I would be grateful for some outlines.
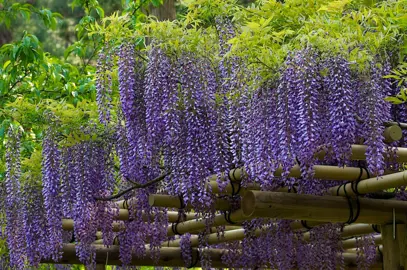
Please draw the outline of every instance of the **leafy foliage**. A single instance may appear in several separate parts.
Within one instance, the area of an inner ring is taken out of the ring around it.
[[[206,189],[208,175],[244,166],[249,175],[244,184],[257,183],[265,190],[272,190],[281,185],[291,187],[295,184],[302,193],[320,194],[337,182],[321,184],[313,178],[311,167],[316,164],[354,165],[350,159],[350,144],[362,139],[367,146],[367,169],[379,176],[389,165],[384,162],[383,154],[394,150],[383,142],[382,134],[385,120],[407,121],[402,105],[407,101],[406,84],[407,31],[406,1],[343,1],[261,0],[243,7],[233,0],[184,0],[179,7],[183,12],[176,21],[160,21],[145,12],[162,4],[161,0],[122,1],[123,9],[108,16],[97,0],[75,0],[70,3],[72,10],[82,9],[83,15],[75,26],[76,40],[67,46],[61,58],[51,55],[35,35],[25,32],[12,43],[0,47],[0,179],[9,189],[6,205],[1,207],[1,228],[5,227],[7,239],[0,238],[1,255],[9,255],[11,264],[18,268],[38,264],[38,257],[58,259],[61,246],[68,241],[60,229],[60,217],[73,218],[78,256],[85,265],[95,264],[92,243],[97,230],[102,229],[105,243],[113,245],[114,233],[111,225],[118,212],[114,203],[96,201],[96,196],[109,196],[119,187],[144,184],[164,173],[168,174],[163,183],[126,194],[134,219],[122,223],[124,230],[116,235],[120,243],[120,258],[125,265],[131,261],[131,250],[140,257],[146,252],[145,243],[149,243],[153,259],[159,258],[159,247],[167,238],[166,212],[149,206],[148,195],[155,192],[181,196],[185,202],[193,205],[197,215],[213,218],[215,212],[212,207],[214,195]],[[338,264],[335,254],[339,252],[337,226],[320,228],[326,237],[316,238],[312,244],[301,242],[291,230],[288,221],[263,220],[261,225],[255,220],[244,225],[247,233],[265,225],[269,230],[257,238],[247,237],[241,243],[243,255],[232,245],[225,245],[232,252],[222,260],[235,267],[267,265],[289,269],[293,267],[292,250],[303,252],[323,268],[321,257],[312,257],[312,251],[322,252],[324,242],[329,242],[331,261],[324,266]],[[39,9],[29,4],[0,0],[0,21],[9,26],[21,16],[28,21],[33,16],[40,18],[46,28],[55,29],[61,16],[46,9]],[[25,233],[37,241],[39,236],[47,238],[45,250],[36,250],[24,237],[22,230],[12,231],[13,224],[23,223],[29,228],[36,211],[39,227]],[[279,261],[271,254],[263,254],[254,247],[269,247],[270,242],[279,247],[286,261]],[[297,183],[286,175],[296,162],[300,165],[303,182]],[[189,235],[181,239],[182,253],[187,263],[191,261]],[[18,196],[24,197],[25,213],[20,213],[14,204]],[[322,149],[327,151],[327,160],[317,161],[314,155]],[[281,178],[272,176],[280,165],[283,172]],[[202,257],[203,264],[210,267],[210,259]],[[218,184],[221,190],[226,184],[219,177]],[[26,194],[32,187],[38,196]],[[362,118],[361,124],[356,121],[355,115]],[[200,248],[208,247],[208,243],[200,243]],[[303,265],[316,265],[304,260]]]

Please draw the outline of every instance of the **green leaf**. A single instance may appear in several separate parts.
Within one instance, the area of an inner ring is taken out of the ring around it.
[[[151,4],[155,7],[161,6],[160,5],[164,2],[162,0],[151,0]]]
[[[95,7],[97,14],[98,14],[100,18],[104,18],[105,14],[103,8],[101,6],[97,6]]]
[[[403,102],[403,101],[396,97],[390,96],[388,97],[386,97],[385,100],[392,103],[397,105],[398,104],[402,104]]]
[[[9,60],[5,62],[3,66],[3,70],[5,70],[11,63],[11,61]]]

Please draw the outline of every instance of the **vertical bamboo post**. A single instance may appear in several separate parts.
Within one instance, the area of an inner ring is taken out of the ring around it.
[[[399,235],[393,235],[398,231],[394,232],[393,224],[388,224],[386,225],[382,225],[381,228],[383,248],[383,263],[384,269],[401,269],[400,254],[400,249],[398,239]]]
[[[397,227],[396,231],[398,239],[400,254],[400,262],[401,266],[405,269],[407,268],[407,232],[406,234],[407,225],[405,224],[398,224]]]

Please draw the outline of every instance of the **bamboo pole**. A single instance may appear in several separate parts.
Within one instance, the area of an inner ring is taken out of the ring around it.
[[[62,219],[62,229],[66,231],[69,231],[74,229],[74,221],[71,219]],[[119,216],[115,219],[120,220],[128,220],[129,216],[129,211],[126,209],[120,209],[119,212]],[[167,213],[169,222],[177,222],[178,218],[178,212],[172,211],[168,211]],[[124,230],[124,224],[116,221],[117,222],[113,222],[113,231],[117,232],[123,230]],[[191,220],[195,219],[195,215],[190,213],[189,213],[187,214],[186,215],[186,220]],[[146,215],[142,217],[145,221],[149,221],[147,219],[147,215]]]
[[[348,200],[346,198],[333,196],[320,196],[274,192],[250,191],[244,195],[241,203],[243,215],[252,218],[258,217],[269,218],[318,221],[323,222],[347,222],[350,216],[350,209]],[[392,220],[392,210],[397,206],[397,210],[407,212],[407,202],[359,198],[360,207],[360,211],[355,223],[365,223],[382,224]],[[404,221],[405,217],[396,211],[396,217],[397,221]],[[356,208],[353,212],[355,216]]]
[[[219,236],[217,233],[213,233],[206,236],[205,241],[210,245],[217,244],[234,241],[238,241],[243,240],[245,236],[244,231],[244,229],[235,229],[237,230],[225,231],[223,236]],[[175,239],[177,240],[170,241],[162,244],[163,247],[179,247],[180,245],[180,239]],[[195,235],[190,238],[192,248],[193,247],[197,247],[199,244],[199,237]],[[261,231],[262,230],[256,230],[255,235],[256,233],[256,236],[260,235]]]
[[[345,264],[348,267],[345,269],[360,269],[359,267],[356,267],[357,266],[357,254],[355,253],[344,253],[342,254]],[[387,268],[383,268],[382,262],[380,256],[379,256],[376,251],[376,259],[375,264],[369,267],[369,269],[376,269],[380,270],[385,269],[387,270]],[[353,268],[354,265],[355,267],[357,268]]]
[[[225,233],[221,236],[217,233],[212,233],[206,236],[206,240],[208,244],[213,245],[227,242],[243,240],[245,236],[244,229],[239,228],[223,232]],[[345,238],[363,235],[373,233],[375,232],[371,224],[353,224],[344,227],[342,231],[342,237]],[[176,239],[162,244],[163,247],[180,247],[180,239]],[[199,243],[197,235],[192,235],[190,239],[192,247],[197,247]],[[267,229],[265,226],[264,228],[255,230],[253,235],[258,236]],[[306,231],[303,235],[303,240],[308,241],[310,240],[310,233]],[[291,223],[291,229],[295,230],[301,229],[296,224],[296,222]],[[319,226],[321,224],[314,224]]]
[[[209,219],[201,218],[200,219],[192,220],[181,222],[177,224],[175,223],[167,227],[167,236],[173,236],[177,234],[184,234],[190,232],[201,231],[206,228],[206,224],[210,221],[207,220]],[[253,217],[244,215],[241,209],[231,213],[229,217],[231,222],[239,222],[251,219]],[[213,219],[211,223],[210,223],[212,227],[221,226],[229,224],[224,215],[216,215]]]
[[[383,225],[381,226],[383,245],[383,261],[384,269],[400,269],[401,265],[400,258],[400,249],[396,233],[394,230],[393,224],[388,224],[390,225]]]
[[[126,209],[119,209],[119,216],[115,219],[120,220],[128,220],[129,218],[129,211]],[[169,223],[170,222],[176,222],[178,219],[179,213],[174,211],[168,211],[167,214]],[[186,214],[186,220],[190,220],[195,219],[195,214],[187,213]],[[147,215],[143,214],[143,220],[144,218],[146,222],[147,220]]]
[[[393,126],[397,126],[401,128],[402,129],[407,129],[407,123],[401,123],[395,122],[389,121],[391,122],[387,122],[383,124],[387,127]]]
[[[358,179],[360,172],[360,168],[350,167],[343,167],[323,165],[314,165],[313,168],[314,178],[318,179],[335,180],[343,180],[350,181]],[[217,181],[217,180],[237,182],[242,180],[242,178],[248,176],[244,168],[237,168],[229,171],[229,172],[218,175],[212,175],[208,177],[207,181]],[[351,160],[366,160],[366,152],[367,146],[355,144],[351,146],[352,155],[351,153]],[[407,148],[398,148],[396,151],[397,161],[402,163],[407,161]],[[399,136],[400,130],[396,131],[394,130],[398,128],[393,126],[388,128],[385,133],[388,134],[388,140],[393,140]],[[297,178],[302,176],[298,165],[294,165],[290,170],[288,177],[293,177]],[[274,172],[273,176],[281,176],[282,172],[282,168],[280,167]],[[320,151],[317,155],[318,158],[323,159],[326,153],[324,151]],[[364,171],[362,174],[361,179],[366,179],[368,175]]]
[[[375,233],[375,231],[372,225],[370,224],[352,224],[347,226],[346,226],[343,228],[342,235],[343,238],[346,238],[354,236],[358,236],[368,234]],[[377,229],[380,231],[380,229],[379,225]]]
[[[351,160],[364,160],[366,159],[366,155],[365,155],[367,147],[366,145],[358,145],[354,144],[356,145],[352,145],[351,150],[352,148]],[[396,157],[397,162],[402,163],[407,162],[407,148],[401,148],[401,147],[396,150],[396,154],[397,158]],[[324,158],[325,154],[322,150],[318,155],[319,158]]]
[[[312,167],[315,179],[326,180],[334,180],[353,181],[359,179],[366,179],[368,176],[367,172],[357,167],[343,167],[323,165],[315,165]],[[288,177],[300,178],[301,176],[300,165],[296,165],[291,168]],[[282,172],[282,168],[280,166],[274,174],[274,176],[281,176]]]
[[[178,208],[178,209],[182,207],[180,198],[178,196],[174,196],[158,194],[150,194],[149,197],[149,202],[150,206],[159,207]],[[228,200],[224,199],[216,199],[214,206],[215,210],[221,210],[225,211],[230,209],[232,207],[231,206]],[[185,207],[185,209],[192,209],[193,207],[189,202]]]
[[[356,248],[357,245],[356,244],[357,238],[353,238],[349,239],[342,241],[342,246],[344,250],[349,249]],[[375,244],[375,245],[379,245],[383,243],[382,236],[380,235],[375,235],[374,237],[373,235],[373,240]]]
[[[352,248],[344,250],[344,253],[352,253],[356,254],[358,253],[358,249],[356,248]],[[383,244],[382,246],[381,244],[377,246],[377,250],[380,252],[383,252]]]
[[[94,241],[93,244],[96,245],[106,245],[103,240],[104,239],[98,239]],[[110,245],[119,245],[119,241],[118,238],[114,238],[113,241],[114,242]]]
[[[368,175],[365,170],[362,170],[362,175],[360,168],[356,167],[343,167],[323,165],[315,165],[312,167],[315,179],[330,180],[337,180],[352,181],[360,179],[367,179]],[[225,177],[225,174],[222,174],[221,180],[226,181],[238,182],[242,180],[242,178],[248,176],[244,168],[239,168],[228,171],[229,178]],[[300,178],[301,176],[300,165],[294,165],[289,172],[288,177]],[[283,172],[282,167],[278,167],[272,176],[276,177],[280,177]],[[217,175],[213,175],[209,177],[209,181],[216,182],[217,178]]]
[[[182,257],[182,253],[180,248],[167,248],[165,247],[160,249],[160,259],[156,262],[151,259],[151,250],[146,250],[145,256],[141,258],[133,258],[130,265],[151,266],[186,267],[185,263]],[[101,245],[93,245],[96,252],[96,257],[95,259],[97,264],[110,265],[122,265],[119,255],[120,254],[119,247],[116,245],[108,247]],[[62,259],[56,263],[60,264],[82,264],[76,256],[75,245],[73,244],[64,244],[62,251]],[[213,267],[226,267],[221,260],[222,255],[227,251],[221,249],[206,249],[200,252],[209,253]],[[196,248],[192,248],[193,259],[193,263],[196,261],[198,252]],[[49,259],[47,260],[43,259],[40,263],[48,263],[55,264],[55,262]],[[200,267],[200,262],[198,259],[196,267]]]
[[[396,231],[397,241],[399,245],[400,260],[400,264],[403,269],[405,269],[407,265],[407,231],[406,233],[407,225],[405,224],[397,224],[396,227]]]
[[[312,228],[323,224],[326,224],[326,222],[312,221],[307,221],[303,220],[305,221],[294,221],[290,224],[290,228],[293,230],[300,230]]]
[[[341,235],[342,238],[346,238],[364,235],[366,234],[370,234],[375,232],[371,224],[350,224],[352,225],[345,226],[343,227]],[[303,238],[306,242],[310,240],[310,232],[307,232],[303,234]]]
[[[240,222],[237,222],[236,221],[236,225],[227,225],[224,226],[224,231],[230,231],[239,229],[243,228],[239,225],[237,225],[238,224],[240,224]],[[209,233],[213,233],[218,231],[216,230],[218,230],[216,226],[214,227],[210,227],[209,229]],[[198,234],[202,232],[202,230],[196,230],[198,231],[193,231],[189,233],[191,234]]]
[[[402,186],[407,186],[407,171],[402,171],[404,172],[399,172],[379,177],[380,178],[374,177],[360,181],[357,186],[357,192],[360,194],[366,194],[397,187]],[[352,188],[351,184],[343,186],[336,186],[329,189],[328,193],[335,196],[339,195],[340,196],[352,195],[356,195]],[[346,189],[346,195],[345,193],[345,188]]]
[[[70,231],[74,230],[74,221],[71,219],[62,219],[62,229],[65,231]],[[125,229],[124,224],[121,222],[114,221],[112,225],[113,226],[113,230],[114,232],[118,232]],[[99,234],[95,235],[98,236],[98,235]]]
[[[245,187],[240,187],[240,190],[237,182],[227,183],[224,189],[221,190],[217,182],[215,181],[211,181],[205,184],[207,189],[210,188],[207,186],[210,186],[212,193],[219,194],[227,194],[232,195],[233,193],[238,194],[242,196],[244,196],[245,193],[250,190],[260,190],[260,185],[256,184],[249,184]]]
[[[185,267],[186,267],[184,260],[182,258],[182,253],[181,248],[163,247],[160,250],[160,259],[157,261],[152,260],[150,250],[146,250],[146,253],[144,257],[138,258],[133,257],[130,265],[141,266]],[[116,245],[108,247],[101,245],[92,245],[96,252],[95,260],[98,265],[121,265],[119,246]],[[64,244],[62,250],[62,260],[55,262],[49,259],[43,259],[40,263],[59,264],[82,264],[76,256],[75,245],[73,244]],[[205,249],[199,252],[206,252],[210,256],[212,267],[222,268],[227,267],[222,261],[222,256],[228,251],[223,249]],[[356,261],[356,254],[350,253],[342,253],[346,265],[355,265]],[[198,254],[198,250],[192,247],[193,263],[196,261],[195,267],[199,267],[201,266]]]
[[[400,140],[402,137],[402,129],[397,125],[392,125],[385,128],[385,129],[383,134],[385,143],[391,143]]]

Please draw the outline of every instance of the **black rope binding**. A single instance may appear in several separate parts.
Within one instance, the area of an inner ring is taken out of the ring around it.
[[[125,197],[123,204],[123,208],[125,209],[129,209],[128,199],[126,198]]]
[[[378,225],[376,224],[372,224],[372,228],[376,233],[380,233],[382,232],[378,229]]]
[[[180,206],[179,211],[182,210],[184,210],[186,207],[186,205],[183,198],[183,194],[182,194],[178,196],[180,201]]]
[[[237,223],[232,221],[230,217],[231,213],[231,211],[229,210],[224,212],[224,217],[227,222],[232,225],[237,224]]]
[[[172,223],[171,228],[172,228],[172,232],[176,235],[182,235],[178,232],[177,227],[179,223],[179,221],[178,219],[176,223]]]
[[[195,262],[192,262],[192,260],[190,266],[187,267],[188,269],[196,267],[196,266],[198,263],[200,259],[199,251],[197,249],[196,255],[197,253]],[[192,247],[191,248],[192,250]]]
[[[182,194],[178,196],[180,201],[180,208],[178,210],[178,217],[176,222],[171,224],[171,228],[173,233],[176,235],[182,235],[178,232],[177,227],[181,220],[181,216],[184,216],[185,218],[184,210],[186,207],[186,205],[183,198],[183,194]],[[184,221],[184,218],[183,219]]]
[[[114,246],[117,239],[117,245],[119,242],[118,235],[116,235],[113,239],[113,244]]]
[[[233,181],[230,177],[229,173],[228,172],[227,176],[229,180],[230,184],[232,188],[232,198],[233,198],[240,194],[239,193],[241,189],[241,181],[238,181],[238,187],[236,192],[235,187],[235,182],[233,182]],[[234,180],[236,179],[235,174],[236,169],[233,169],[232,176]]]
[[[312,229],[313,228],[307,225],[307,221],[305,220],[301,220],[301,225],[308,230],[308,231]]]
[[[70,243],[75,243],[76,241],[75,234],[76,233],[72,232],[72,237],[70,241]]]
[[[359,163],[360,173],[357,180],[352,182],[351,184],[351,188],[355,195],[356,194],[358,196],[362,195],[358,192],[358,186],[359,182],[363,179],[361,179],[363,175],[363,171],[364,169],[367,175],[367,178],[370,178],[370,174],[366,167],[361,165],[359,161]]]
[[[349,225],[353,223],[358,219],[360,212],[360,203],[359,198],[360,197],[356,196],[356,208],[357,206],[356,214],[354,214],[353,204],[352,203],[352,199],[347,193],[346,188],[346,184],[347,184],[346,182],[343,186],[344,190],[344,193],[347,199],[349,206],[349,212],[350,212],[348,220],[344,223]]]

